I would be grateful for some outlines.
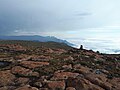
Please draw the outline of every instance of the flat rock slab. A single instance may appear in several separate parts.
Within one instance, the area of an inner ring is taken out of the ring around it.
[[[29,61],[23,61],[19,63],[21,64],[19,65],[21,65],[28,68],[32,69],[38,67],[49,65],[49,62],[41,62]]]
[[[33,72],[32,70],[24,68],[19,66],[16,66],[12,68],[11,71],[12,73],[19,76],[32,77],[39,77],[39,73],[37,72]]]
[[[12,84],[13,84],[13,82],[15,78],[15,77],[11,72],[10,74],[10,70],[5,70],[7,71],[0,71],[0,86],[6,86]]]

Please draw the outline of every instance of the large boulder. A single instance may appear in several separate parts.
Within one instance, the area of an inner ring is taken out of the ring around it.
[[[65,81],[47,81],[46,84],[48,89],[51,90],[64,90],[65,88]]]
[[[20,62],[20,64],[21,65],[28,68],[32,69],[38,67],[46,66],[47,65],[48,67],[49,63],[47,62],[41,62],[29,61],[24,61]]]
[[[53,80],[63,80],[68,78],[69,77],[75,77],[79,75],[79,73],[66,72],[55,72],[52,78],[50,79]]]
[[[69,87],[73,87],[77,90],[105,90],[100,87],[91,83],[90,81],[83,78],[77,78],[69,77],[66,81],[66,86]]]
[[[29,86],[30,85],[27,85],[20,87],[14,90],[40,90],[38,88]]]
[[[47,88],[39,88],[39,90],[50,90]]]
[[[15,76],[9,72],[11,71],[9,70],[5,70],[7,71],[0,71],[0,86],[2,86],[13,85],[14,84]]]
[[[12,86],[2,86],[4,87],[0,87],[0,90],[15,90],[16,87]]]
[[[112,86],[112,83],[111,85],[108,81],[107,83],[107,79],[104,75],[100,74],[102,75],[89,74],[84,75],[85,78],[94,84],[99,86],[105,89],[106,90],[111,90]]]
[[[87,67],[85,67],[80,64],[75,64],[73,67],[75,71],[76,71],[81,74],[85,74],[90,73],[90,71],[91,69]]]
[[[66,90],[77,90],[75,88],[71,87],[67,87]]]
[[[33,72],[32,70],[24,68],[19,66],[16,66],[12,68],[11,71],[12,73],[19,76],[30,77],[39,77],[39,73],[37,72]]]
[[[29,82],[29,78],[21,77],[20,77],[16,79],[15,82],[16,85],[21,86],[25,85]]]

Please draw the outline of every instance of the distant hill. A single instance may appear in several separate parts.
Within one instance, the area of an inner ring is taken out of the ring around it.
[[[70,46],[74,46],[75,45],[65,40],[59,39],[53,36],[41,36],[35,35],[33,36],[0,36],[0,40],[20,40],[33,41],[46,42],[51,42],[52,41],[53,42],[64,43]]]
[[[52,42],[44,42],[32,41],[18,40],[0,40],[0,45],[4,45],[9,44],[7,45],[12,44],[18,44],[25,47],[32,48],[41,47],[45,47],[53,49],[63,49],[68,50],[74,48],[64,43]]]

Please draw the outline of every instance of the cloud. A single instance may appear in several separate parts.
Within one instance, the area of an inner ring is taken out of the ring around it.
[[[85,12],[80,12],[82,13],[77,13],[76,16],[81,16],[82,17],[87,16],[91,16],[92,14],[93,13]]]
[[[34,0],[36,1],[30,0],[10,0],[12,1],[7,0],[3,1],[4,0],[0,1],[0,31],[2,32],[0,35],[8,35],[15,32],[13,30],[20,29],[30,32],[34,31],[39,32],[46,32],[46,33],[51,31],[52,32],[66,31],[73,30],[90,27],[91,26],[89,22],[88,23],[89,18],[82,18],[84,16],[91,16],[89,12],[90,12],[89,9],[90,6],[88,2],[85,2],[81,0],[80,1],[76,0],[75,1],[71,0],[65,0],[67,1],[62,0],[58,1],[54,0],[48,1],[50,0]],[[75,15],[73,14],[77,12],[77,14]],[[78,17],[78,16],[82,16],[82,17]],[[4,32],[1,31],[3,30]],[[93,25],[92,27],[94,27]],[[86,10],[87,9],[89,10]]]
[[[119,51],[120,41],[118,40],[120,37],[120,9],[119,11],[120,5],[119,6],[120,0],[86,0],[37,0],[0,0],[0,35],[39,35],[56,36],[60,38],[69,40],[78,45],[80,44],[84,44],[86,48],[103,51],[104,52],[113,52],[118,49]]]
[[[75,43],[76,43],[78,48],[79,48],[80,44],[81,45],[85,46],[83,47],[90,50],[91,49],[95,51],[100,51],[102,53],[116,54],[120,54],[120,46],[119,48],[120,44],[120,40],[115,41],[114,39],[108,40],[102,39],[90,38],[92,39],[85,38],[83,39],[80,38],[76,39],[68,39],[68,41]]]

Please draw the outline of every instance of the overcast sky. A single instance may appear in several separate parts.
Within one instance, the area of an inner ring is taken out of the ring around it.
[[[72,39],[81,38],[87,38],[92,39],[90,38],[103,39],[113,39],[120,38],[120,0],[0,0],[0,35],[39,35],[56,36],[60,38],[72,40]]]
[[[0,34],[3,35],[12,35],[10,34],[17,35],[29,34],[48,35],[53,35],[61,37],[68,37],[88,36],[102,34],[100,33],[106,34],[106,33],[111,35],[111,33],[119,33],[120,25],[120,0],[0,0]]]

